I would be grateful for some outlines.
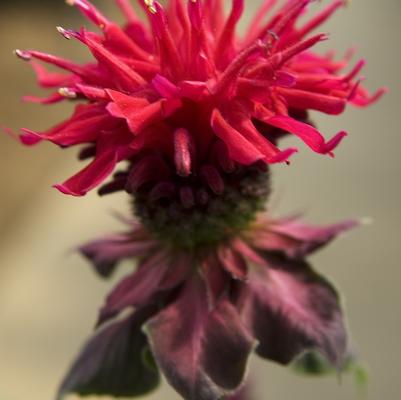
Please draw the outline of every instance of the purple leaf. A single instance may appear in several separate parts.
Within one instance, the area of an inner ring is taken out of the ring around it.
[[[359,222],[355,220],[349,220],[337,224],[321,226],[312,226],[303,223],[294,218],[285,219],[266,223],[266,227],[256,231],[253,242],[255,247],[262,250],[271,251],[276,251],[285,253],[288,257],[297,259],[302,258],[307,255],[326,245],[331,241],[341,234],[359,225]]]
[[[201,266],[202,270],[202,275],[206,285],[208,296],[209,301],[211,306],[214,306],[223,295],[226,291],[229,285],[230,280],[230,276],[225,271],[216,255],[212,254],[203,262]]]
[[[247,264],[243,256],[239,253],[228,247],[221,246],[218,251],[218,255],[221,263],[224,269],[236,279],[243,280],[247,279]]]
[[[75,361],[60,387],[57,398],[61,399],[69,393],[75,393],[82,396],[91,395],[107,395],[119,397],[127,397],[144,395],[154,389],[159,384],[159,375],[157,371],[146,363],[144,357],[148,348],[146,336],[141,332],[141,324],[153,313],[148,310],[137,312],[126,319],[108,326],[100,331],[88,341]]]
[[[253,349],[254,341],[244,327],[235,308],[225,299],[221,299],[213,310],[209,310],[205,285],[199,276],[195,276],[187,284],[175,302],[171,304],[148,322],[148,334],[153,352],[159,365],[170,384],[187,400],[216,400],[235,391],[242,384],[249,355]]]
[[[133,240],[128,234],[114,234],[88,243],[80,247],[80,253],[92,263],[95,269],[102,277],[107,278],[111,276],[119,262],[126,258],[143,257],[153,249],[156,247],[155,242],[150,240],[138,241]]]
[[[101,324],[117,315],[127,307],[145,307],[159,291],[159,285],[162,281],[168,268],[168,264],[165,260],[166,256],[164,252],[157,252],[142,263],[135,272],[122,280],[117,286],[108,296],[105,305],[101,308],[98,324]]]
[[[333,287],[303,262],[270,257],[267,261],[270,267],[256,267],[250,275],[248,285],[241,287],[237,305],[246,324],[259,342],[256,352],[261,356],[286,365],[305,350],[316,350],[320,352],[337,368],[341,368],[343,363],[347,348],[346,333],[337,294]]]

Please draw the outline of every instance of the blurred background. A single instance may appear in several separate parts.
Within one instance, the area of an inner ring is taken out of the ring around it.
[[[342,117],[315,116],[315,120],[328,137],[343,128],[351,134],[336,153],[336,160],[313,154],[303,147],[290,166],[274,166],[276,189],[272,207],[277,214],[301,210],[306,212],[309,221],[324,223],[355,216],[372,218],[374,223],[354,232],[312,258],[315,267],[332,278],[342,290],[353,340],[363,360],[369,365],[370,381],[365,399],[401,399],[400,360],[401,314],[400,221],[401,191],[400,186],[401,60],[399,41],[401,34],[401,2],[397,0],[355,0],[345,9],[340,11],[322,30],[332,33],[327,47],[338,49],[340,57],[350,46],[357,45],[359,55],[368,58],[366,86],[373,90],[380,86],[387,86],[392,90],[381,102],[366,110],[349,109]],[[106,232],[120,229],[112,214],[113,210],[128,211],[125,195],[113,195],[99,201],[95,193],[79,199],[60,195],[51,185],[64,179],[80,168],[75,158],[76,150],[62,152],[54,146],[44,144],[32,149],[25,148],[4,133],[0,138],[0,400],[50,400],[68,365],[91,330],[99,307],[106,293],[121,274],[110,282],[99,281],[84,261],[72,251],[77,244]],[[64,41],[55,30],[55,26],[78,27],[84,22],[78,12],[60,0],[0,0],[0,123],[15,130],[21,127],[44,129],[68,116],[70,105],[47,107],[20,103],[23,94],[39,94],[31,68],[11,55],[14,48],[33,48],[82,60],[89,56],[78,43]],[[254,360],[252,367],[255,385],[255,400],[320,400],[357,399],[359,395],[352,378],[345,376],[340,384],[335,376],[320,379],[302,378],[276,365]],[[178,396],[165,387],[148,399],[178,400]],[[112,0],[93,1],[112,16],[116,13]],[[247,9],[250,15],[262,0],[247,0]]]

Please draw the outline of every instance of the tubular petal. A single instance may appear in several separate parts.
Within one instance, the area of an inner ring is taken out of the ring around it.
[[[265,158],[263,154],[251,143],[245,139],[242,135],[225,121],[220,112],[217,109],[213,111],[211,123],[214,131],[226,144],[231,158],[236,161],[242,164],[249,165],[254,163],[257,161]]]
[[[191,172],[191,139],[189,133],[186,129],[181,128],[175,131],[174,137],[175,155],[175,163],[177,172],[179,176],[185,177],[189,176]]]
[[[268,124],[289,132],[297,136],[302,140],[313,150],[318,153],[326,154],[331,152],[341,141],[346,136],[346,132],[340,132],[328,142],[326,144],[323,137],[317,129],[307,124],[286,116],[275,116],[263,121]]]
[[[89,165],[72,177],[70,178],[62,184],[57,184],[53,186],[64,194],[75,196],[82,196],[105,180],[113,171],[117,162],[117,156],[113,151],[109,151],[97,156]]]

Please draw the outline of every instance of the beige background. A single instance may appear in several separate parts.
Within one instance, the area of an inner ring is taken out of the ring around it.
[[[355,0],[349,8],[341,12],[323,29],[332,33],[329,45],[343,52],[348,46],[358,44],[360,54],[368,59],[366,86],[372,89],[384,84],[392,89],[385,99],[370,109],[362,111],[351,109],[342,117],[316,116],[321,130],[329,135],[344,127],[351,134],[339,149],[335,160],[314,155],[300,144],[302,152],[294,158],[292,166],[275,166],[276,212],[307,211],[310,221],[329,222],[352,216],[373,217],[374,224],[359,230],[312,258],[315,266],[337,282],[345,297],[351,331],[363,357],[370,365],[371,377],[367,398],[374,400],[395,400],[401,397],[400,362],[400,298],[400,168],[401,62],[399,41],[401,37],[401,2],[397,0]],[[127,209],[124,196],[116,195],[100,200],[93,194],[81,200],[63,196],[49,187],[78,169],[74,150],[62,152],[47,144],[30,150],[21,146],[5,135],[1,135],[0,144],[0,400],[50,400],[68,364],[92,327],[98,307],[112,283],[97,280],[84,261],[69,250],[82,241],[119,227],[109,211]],[[16,129],[21,126],[42,129],[68,115],[68,106],[44,107],[19,103],[19,97],[26,93],[38,93],[28,67],[14,58],[10,52],[17,47],[36,48],[81,59],[87,56],[77,44],[64,41],[54,30],[55,25],[79,26],[81,20],[60,0],[53,10],[38,0],[28,2],[33,8],[22,7],[21,2],[2,0],[0,7],[0,123]],[[283,368],[255,360],[253,367],[257,389],[256,400],[349,400],[358,398],[352,379],[345,377],[341,386],[334,377],[319,379],[303,379]],[[170,389],[164,389],[148,399],[179,399]],[[261,2],[247,0],[249,12]],[[103,7],[111,9],[111,0],[102,0]]]

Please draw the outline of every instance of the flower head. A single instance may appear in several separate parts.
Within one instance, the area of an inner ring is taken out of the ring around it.
[[[300,17],[309,7],[312,0],[289,0],[273,13],[274,0],[265,0],[244,36],[237,35],[237,25],[244,10],[244,0],[232,0],[230,13],[225,17],[222,0],[169,0],[165,8],[153,0],[138,0],[147,17],[147,23],[141,22],[127,0],[115,0],[127,19],[127,24],[122,28],[106,17],[87,0],[68,0],[101,30],[99,34],[83,28],[79,31],[57,28],[66,39],[78,40],[89,49],[95,58],[94,62],[82,65],[38,51],[15,51],[19,57],[31,62],[41,86],[57,90],[44,100],[28,96],[27,100],[48,104],[64,100],[79,102],[72,117],[49,130],[41,133],[24,128],[21,140],[26,144],[34,144],[42,140],[49,140],[62,147],[84,145],[79,158],[92,160],[85,168],[62,184],[55,186],[63,193],[80,196],[104,183],[121,161],[128,161],[127,169],[115,174],[112,180],[99,190],[103,194],[122,189],[135,193],[145,185],[163,195],[174,192],[188,208],[197,196],[205,199],[205,192],[222,193],[226,176],[238,166],[248,166],[259,162],[267,164],[287,162],[296,148],[279,149],[276,141],[287,133],[295,135],[315,152],[330,155],[346,134],[340,132],[327,141],[308,121],[308,110],[315,110],[329,114],[341,114],[348,103],[358,106],[366,106],[381,97],[382,89],[372,96],[362,87],[357,77],[364,64],[363,59],[348,73],[343,72],[348,64],[348,58],[336,62],[331,54],[320,56],[310,49],[328,37],[324,34],[311,34],[315,29],[343,5],[344,1],[337,0],[306,23],[299,23]],[[37,60],[60,67],[66,73],[48,72]],[[193,186],[206,189],[194,194]]]
[[[356,222],[350,221],[335,225],[319,227],[305,225],[296,218],[278,219],[259,219],[247,230],[225,242],[195,252],[173,248],[157,240],[138,223],[132,223],[127,232],[106,237],[81,247],[82,253],[102,276],[110,276],[121,260],[137,258],[139,263],[133,273],[124,278],[110,294],[100,312],[97,333],[86,345],[62,384],[59,395],[74,392],[80,394],[108,394],[122,396],[145,394],[158,383],[158,368],[183,398],[190,400],[216,400],[235,393],[243,382],[249,356],[254,351],[261,357],[286,365],[305,351],[316,350],[337,368],[341,370],[347,350],[347,342],[341,309],[336,291],[328,281],[314,271],[305,260],[308,254],[325,245],[339,234],[355,226]]]

